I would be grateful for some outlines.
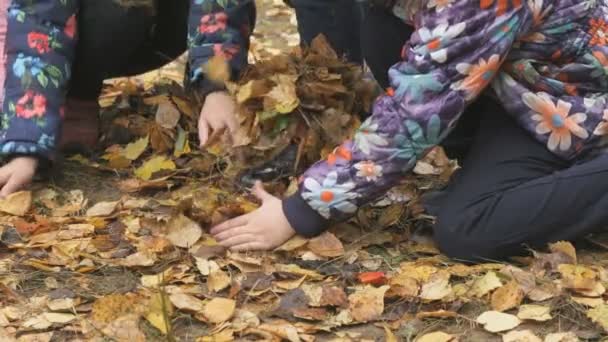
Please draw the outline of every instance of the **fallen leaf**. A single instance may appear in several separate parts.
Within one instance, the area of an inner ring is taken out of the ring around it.
[[[416,338],[415,342],[450,342],[455,340],[455,336],[442,332],[432,332],[434,333],[429,333],[417,338]]]
[[[382,314],[384,310],[384,296],[389,287],[390,286],[383,286],[378,288],[368,285],[367,286],[359,288],[352,294],[348,296],[349,306],[349,310],[352,317],[356,322],[366,322],[378,319]]]
[[[551,308],[547,306],[535,305],[521,305],[518,312],[517,317],[522,320],[532,320],[542,322],[547,321],[552,319],[551,313]]]
[[[418,296],[420,288],[417,281],[405,274],[400,273],[390,279],[389,284],[391,288],[387,294],[388,295],[402,297],[414,297]]]
[[[469,292],[469,295],[475,297],[480,298],[486,295],[492,291],[502,286],[502,284],[495,272],[491,271],[482,277],[477,278],[473,284]]]
[[[32,204],[32,193],[28,191],[22,191],[20,192],[12,193],[5,198],[0,200],[0,211],[12,215],[19,216],[23,216],[31,210]]]
[[[596,323],[601,326],[604,330],[608,332],[608,306],[607,304],[603,304],[601,305],[591,309],[587,312],[587,317],[591,319],[594,323]]]
[[[234,315],[236,307],[236,303],[234,300],[225,298],[218,297],[212,299],[206,303],[203,309],[202,313],[206,320],[209,322],[217,324],[222,323],[230,319]]]
[[[385,342],[398,342],[398,340],[397,338],[388,326],[387,324],[383,324],[383,326],[385,333]]]
[[[503,334],[502,341],[505,342],[543,342],[543,340],[537,336],[530,330],[520,330],[516,331],[511,331],[504,335]]]
[[[556,253],[561,253],[567,256],[571,259],[570,263],[575,264],[577,264],[577,256],[576,251],[572,243],[565,241],[560,241],[555,243],[549,244],[549,248],[551,252]]]
[[[591,307],[591,308],[599,306],[605,303],[603,299],[601,298],[596,298],[578,297],[574,297],[574,296],[570,298],[576,303],[584,306]]]
[[[445,271],[439,271],[436,273],[431,275],[428,282],[423,285],[420,292],[419,298],[430,301],[440,300],[452,294],[452,289],[449,283],[450,278],[450,274]]]
[[[43,317],[48,321],[55,324],[65,324],[70,322],[77,318],[76,317],[76,316],[72,314],[64,313],[42,313]]]
[[[597,273],[593,270],[587,267],[580,265],[562,264],[557,267],[562,277],[562,285],[566,288],[576,290],[593,290],[596,286],[598,282],[597,277]]]
[[[110,216],[115,211],[117,207],[119,202],[117,201],[115,202],[100,202],[96,204],[92,207],[87,210],[86,215],[88,217],[97,217]]]
[[[273,323],[265,324],[267,323],[261,324],[258,328],[261,330],[269,332],[274,335],[282,339],[287,340],[291,342],[301,342],[302,340],[299,335],[296,327],[288,323],[284,322],[271,322]]]
[[[170,294],[169,298],[172,304],[178,309],[184,311],[192,312],[196,313],[201,311],[204,309],[204,305],[203,301],[191,295],[180,293]]]
[[[329,232],[324,232],[324,233],[310,240],[308,244],[308,248],[314,253],[319,256],[332,258],[342,256],[344,253],[344,249],[343,245],[337,237],[333,234]]]
[[[229,64],[223,56],[216,53],[212,58],[211,57],[203,67],[203,72],[208,80],[218,84],[224,84],[230,80],[231,74]]]
[[[122,152],[122,156],[130,161],[134,161],[138,159],[143,153],[147,148],[149,144],[149,136],[144,137],[139,139],[131,143],[127,144],[127,145]]]
[[[516,307],[520,305],[524,298],[524,293],[521,287],[517,281],[513,280],[505,285],[499,288],[492,294],[491,301],[491,305],[494,310],[499,311],[506,311]]]
[[[288,252],[296,250],[304,246],[308,243],[309,240],[305,238],[298,235],[297,235],[292,238],[279,247],[278,246],[277,251],[284,251]]]
[[[175,246],[185,248],[189,248],[195,244],[202,236],[202,229],[198,224],[182,214],[180,214],[172,218],[168,223],[169,231],[166,237]]]
[[[576,334],[572,332],[566,332],[562,333],[552,333],[545,336],[544,342],[579,342],[580,340]]]
[[[214,292],[219,292],[229,287],[231,282],[230,276],[225,272],[221,270],[215,271],[210,273],[207,279],[207,285],[210,290]]]
[[[490,332],[494,333],[506,331],[510,330],[516,327],[522,323],[516,316],[496,311],[488,311],[481,314],[477,319],[477,323],[484,325],[484,329]]]
[[[170,101],[166,101],[158,105],[155,118],[156,122],[162,127],[168,129],[172,129],[176,127],[180,119],[181,115],[180,111]]]
[[[146,181],[150,180],[153,174],[162,170],[175,170],[176,166],[173,161],[169,160],[164,156],[155,156],[148,160],[141,166],[134,171],[135,175],[141,179]]]
[[[174,309],[170,299],[167,295],[157,293],[152,296],[150,300],[147,313],[145,317],[147,321],[165,335],[170,331],[171,324],[170,317],[173,315]]]
[[[46,329],[52,326],[53,323],[52,323],[45,318],[44,315],[39,315],[37,316],[36,316],[26,320],[22,325],[23,327],[35,329],[39,330]]]
[[[439,319],[448,318],[453,318],[458,316],[457,312],[442,310],[437,310],[439,311],[427,312],[420,312],[416,314],[416,318],[418,319],[435,318],[441,318]]]

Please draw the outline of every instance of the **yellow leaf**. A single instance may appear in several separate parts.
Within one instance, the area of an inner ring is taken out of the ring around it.
[[[32,193],[28,191],[21,191],[9,195],[5,198],[0,200],[0,211],[9,214],[17,216],[24,216],[31,209],[32,205]]]
[[[181,98],[175,96],[170,99],[175,103],[179,110],[189,117],[194,118],[195,116],[195,112],[190,103],[185,100]]]
[[[229,64],[222,55],[216,55],[209,60],[203,67],[203,71],[207,79],[213,82],[220,84],[224,84],[229,81],[231,76]]]
[[[118,201],[114,202],[100,202],[96,204],[92,207],[87,210],[86,215],[88,217],[95,217],[108,216],[112,214],[116,209],[119,203]]]
[[[593,270],[587,267],[579,265],[562,264],[557,267],[559,271],[562,276],[562,283],[565,288],[577,290],[594,290],[596,287],[598,282],[597,277],[597,273]]]
[[[451,335],[443,332],[434,332],[432,333],[426,334],[416,339],[415,342],[449,342],[454,341],[454,336]]]
[[[566,332],[564,333],[556,333],[548,334],[545,338],[544,342],[579,342],[580,340],[577,335],[573,332]]]
[[[488,311],[481,314],[477,319],[477,323],[484,325],[484,329],[488,331],[493,333],[511,330],[521,324],[521,321],[516,316],[496,311]]]
[[[502,286],[502,284],[500,280],[497,276],[495,272],[491,271],[482,277],[477,278],[473,284],[469,293],[471,296],[475,297],[480,298],[486,295],[490,292]]]
[[[149,136],[146,136],[135,141],[127,145],[122,152],[122,156],[127,159],[133,161],[137,160],[141,155],[147,148],[149,144]]]
[[[264,100],[264,111],[269,112],[277,112],[281,114],[287,114],[293,112],[300,104],[296,91],[296,82],[298,77],[294,75],[277,74],[270,78],[277,84],[267,95]]]
[[[266,80],[252,80],[239,87],[238,91],[236,94],[236,99],[237,103],[241,104],[251,99],[258,98],[262,96],[266,95],[271,88]]]
[[[520,305],[524,298],[525,294],[521,287],[517,281],[513,280],[512,281],[503,286],[498,289],[492,294],[491,301],[491,305],[494,310],[499,311],[506,311],[516,307]]]
[[[449,285],[450,274],[445,271],[440,271],[430,276],[429,281],[422,286],[419,297],[422,299],[432,301],[436,300],[440,300],[448,296],[453,293],[450,284]]]
[[[556,253],[562,253],[566,255],[571,258],[571,263],[576,264],[577,262],[577,256],[576,251],[574,247],[570,242],[564,241],[560,241],[552,244],[549,244],[549,248],[551,252]]]
[[[398,342],[398,339],[390,329],[387,324],[383,324],[383,325],[385,332],[385,341],[388,342]]]
[[[587,312],[587,317],[591,319],[594,323],[596,323],[601,326],[604,330],[608,332],[608,306],[607,304],[603,304],[601,305],[591,309]]]
[[[204,307],[203,301],[191,295],[180,293],[170,294],[170,299],[172,304],[180,310],[192,312],[196,313],[202,311]]]
[[[168,296],[158,293],[152,296],[149,303],[148,311],[145,317],[147,321],[161,332],[166,335],[171,329],[171,325],[170,318],[173,315],[174,309]]]
[[[169,160],[164,156],[155,156],[147,161],[140,167],[135,170],[135,175],[143,180],[150,180],[153,174],[159,171],[164,170],[175,170],[176,166],[173,161]]]
[[[551,308],[546,306],[538,305],[521,305],[517,317],[522,320],[530,320],[542,322],[547,321],[552,319],[551,313]]]
[[[210,273],[207,280],[207,285],[210,290],[214,292],[218,292],[223,290],[229,286],[231,282],[230,276],[226,272],[219,270]]]
[[[230,299],[217,297],[219,298],[214,298],[207,302],[203,310],[203,315],[209,322],[217,324],[222,323],[230,319],[234,314],[236,307],[236,302]]]

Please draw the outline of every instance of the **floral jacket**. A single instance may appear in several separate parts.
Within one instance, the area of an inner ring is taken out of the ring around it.
[[[602,137],[608,134],[608,0],[423,0],[412,17],[416,31],[403,49],[403,60],[388,71],[392,87],[376,101],[372,115],[362,126],[352,141],[347,141],[324,160],[317,163],[303,175],[298,193],[284,201],[283,207],[289,221],[300,234],[310,236],[319,233],[329,220],[343,220],[353,215],[360,206],[383,194],[402,179],[428,151],[448,135],[466,108],[484,92],[491,91],[507,111],[526,130],[555,154],[568,160],[577,159],[597,149]]]
[[[71,67],[75,57],[78,15],[82,0],[11,0],[8,11],[8,25],[5,45],[6,59],[6,79],[4,85],[4,101],[0,124],[0,155],[28,154],[52,160],[61,132],[61,127],[66,93],[69,86]],[[204,92],[223,87],[205,79],[202,70],[207,60],[215,55],[221,55],[231,62],[233,76],[237,76],[247,62],[248,39],[255,21],[253,0],[191,0],[188,43],[190,50],[189,58],[190,70],[189,79],[193,86],[198,87]]]

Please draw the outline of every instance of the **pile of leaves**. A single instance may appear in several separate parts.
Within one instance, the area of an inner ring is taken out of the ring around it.
[[[64,171],[71,184],[43,185],[0,201],[0,341],[230,341],[234,340],[293,341],[526,341],[565,342],[602,338],[608,329],[606,252],[577,252],[572,244],[563,241],[551,245],[546,253],[537,252],[509,263],[463,264],[443,257],[428,237],[416,231],[432,222],[417,203],[420,193],[443,186],[457,167],[439,147],[418,163],[413,174],[378,203],[360,210],[356,217],[313,239],[295,237],[271,253],[234,253],[224,250],[208,233],[209,227],[257,208],[257,202],[233,177],[254,163],[273,163],[287,145],[297,146],[295,155],[288,164],[292,174],[330,152],[341,141],[352,136],[373,99],[374,87],[365,81],[361,70],[338,57],[320,38],[308,50],[275,56],[254,64],[239,83],[228,85],[239,104],[240,125],[238,148],[228,149],[219,133],[210,147],[201,151],[195,138],[198,106],[178,83],[183,71],[117,81],[109,85],[102,96],[105,150],[99,155],[71,157]],[[288,191],[283,179],[269,181],[266,185],[279,197]]]

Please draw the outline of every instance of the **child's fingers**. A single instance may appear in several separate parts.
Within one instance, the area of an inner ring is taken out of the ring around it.
[[[224,231],[241,226],[243,226],[247,224],[249,219],[248,215],[244,215],[240,216],[222,223],[211,229],[210,232],[214,236]]]
[[[222,246],[228,248],[230,248],[239,245],[250,243],[255,241],[256,240],[256,236],[254,235],[245,233],[245,234],[235,236],[225,240],[217,242]]]
[[[0,191],[0,197],[5,197],[21,189],[24,184],[18,177],[13,176],[8,179],[8,181],[4,185]]]
[[[199,122],[199,137],[200,147],[202,147],[206,145],[209,137],[209,133],[210,129],[208,123],[204,120],[201,119]]]
[[[250,242],[238,245],[231,247],[230,248],[231,251],[239,252],[250,251],[262,251],[267,249],[267,247],[263,243],[258,241],[253,241],[255,242]]]
[[[267,192],[265,190],[262,182],[258,180],[259,181],[256,181],[254,186],[253,189],[253,194],[261,200],[263,201],[263,202],[273,198],[274,197]]]
[[[253,233],[245,224],[245,226],[241,226],[226,230],[213,236],[218,241],[222,241],[234,237],[238,235],[248,234],[252,234]]]

